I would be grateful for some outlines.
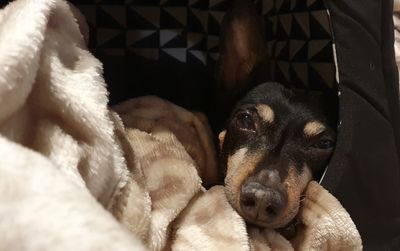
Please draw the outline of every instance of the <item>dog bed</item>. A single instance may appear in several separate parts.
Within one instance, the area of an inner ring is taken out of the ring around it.
[[[301,88],[338,93],[339,121],[337,147],[321,184],[334,194],[349,212],[360,231],[366,249],[400,246],[400,236],[400,179],[399,159],[400,155],[400,115],[398,99],[398,76],[394,59],[393,40],[392,1],[348,1],[312,0],[304,1],[290,0],[262,1],[257,2],[265,21],[265,28],[272,65],[272,75],[275,80],[293,84]],[[189,109],[211,109],[205,101],[213,86],[207,86],[218,56],[218,37],[221,28],[220,23],[230,2],[221,0],[199,1],[108,1],[102,0],[95,3],[74,1],[87,18],[91,29],[91,49],[105,64],[105,76],[111,95],[111,103],[145,94],[157,94]],[[180,73],[170,74],[169,67],[176,67]],[[137,81],[147,81],[147,87],[136,85]],[[190,76],[208,76],[191,81]]]
[[[273,78],[279,82],[295,83],[298,88],[338,93],[340,118],[336,151],[320,183],[337,198],[350,215],[360,232],[365,250],[393,248],[400,246],[400,196],[400,181],[399,162],[400,152],[398,80],[394,58],[392,8],[391,1],[367,3],[363,1],[257,1],[266,22],[266,33],[269,37],[268,47],[273,64],[271,69]],[[111,105],[141,95],[156,94],[186,108],[207,111],[212,109],[205,98],[214,88],[203,83],[212,83],[212,70],[218,58],[218,44],[219,26],[229,1],[149,1],[101,1],[72,1],[84,15],[89,24],[89,44],[94,55],[102,61]],[[85,166],[99,164],[98,169],[107,167],[101,161],[117,166],[125,157],[112,146],[118,141],[123,149],[124,143],[112,137],[112,123],[106,120],[105,95],[102,89],[88,88],[93,94],[81,95],[78,103],[69,103],[61,109],[46,105],[63,100],[64,94],[56,98],[39,95],[59,89],[43,84],[31,89],[22,89],[19,97],[3,91],[3,102],[9,100],[2,113],[2,129],[6,139],[16,143],[3,142],[3,149],[12,149],[21,154],[26,151],[13,144],[18,143],[52,158],[50,162],[30,151],[17,166],[26,167],[30,159],[35,159],[34,169],[40,176],[30,179],[29,172],[23,169],[5,169],[11,177],[19,177],[18,184],[23,184],[22,177],[27,180],[26,187],[21,186],[17,193],[3,194],[10,204],[23,202],[15,198],[31,198],[40,195],[48,199],[46,192],[53,187],[36,185],[48,175],[61,184],[52,196],[62,195],[57,204],[45,206],[55,212],[69,192],[79,191],[50,169],[51,164],[60,167],[61,173],[71,177],[80,176],[84,179],[74,181],[78,187],[89,187],[92,197],[85,193],[77,195],[81,201],[88,201],[91,213],[82,218],[73,218],[69,223],[75,226],[86,226],[81,229],[83,235],[91,233],[92,243],[99,239],[97,250],[103,245],[118,251],[131,245],[140,246],[122,229],[97,205],[93,197],[106,207],[113,193],[98,185],[94,178],[100,169],[85,171]],[[62,159],[63,153],[51,148],[58,143],[50,141],[40,142],[29,137],[27,125],[35,120],[25,114],[43,115],[46,110],[51,117],[40,122],[45,130],[38,132],[45,140],[64,138],[79,156],[87,156],[76,164],[77,159]],[[91,101],[101,106],[93,118],[87,113],[74,113],[75,105],[80,109]],[[46,233],[63,225],[61,220],[45,229],[36,227],[47,215],[40,214],[31,232]],[[30,66],[21,65],[21,73],[30,72],[23,67],[49,66],[32,52]],[[20,217],[16,226],[27,227],[28,211],[13,211]],[[108,183],[118,187],[115,178],[127,171],[122,168],[108,174]],[[9,247],[24,250],[24,243],[16,243],[11,231],[3,240],[13,241]],[[58,128],[59,123],[72,117],[79,127]],[[3,166],[17,163],[11,152],[4,152]],[[77,215],[83,215],[84,210],[77,203],[69,205]],[[64,135],[72,135],[85,143],[82,148],[76,146],[73,140]],[[22,75],[18,83],[32,83],[32,75]],[[63,66],[75,61],[66,55],[61,55]],[[72,173],[67,167],[73,163],[80,167],[77,173]],[[9,68],[5,65],[2,77],[9,82],[11,90],[13,81],[5,77]],[[122,219],[130,215],[119,214],[111,205],[109,210]],[[41,71],[43,83],[57,75],[48,76]],[[148,136],[139,134],[130,135],[139,141]],[[100,229],[110,229],[110,236],[101,235]],[[22,106],[18,99],[29,96],[26,105]],[[49,22],[51,28],[64,25],[57,22]],[[140,187],[141,180],[133,180],[131,185]],[[57,220],[69,215],[60,210]],[[76,236],[66,233],[57,240]],[[29,193],[31,187],[38,187],[37,193]],[[272,236],[267,233],[254,233],[255,236]],[[9,179],[3,188],[13,187]],[[68,18],[66,12],[60,11],[58,15]],[[88,140],[94,135],[100,136],[95,141]],[[46,10],[55,10],[50,2]],[[96,216],[104,220],[96,225]],[[84,41],[79,41],[78,48],[83,48]],[[45,44],[51,49],[58,44]],[[40,203],[37,203],[36,212],[40,212]],[[2,213],[11,213],[3,206]],[[18,41],[18,37],[3,41]],[[96,129],[99,120],[103,127]],[[31,1],[17,1],[22,5]],[[70,242],[70,249],[78,247]],[[193,76],[203,76],[192,81]],[[161,143],[166,140],[161,133]],[[72,36],[79,36],[71,29]],[[140,239],[147,238],[137,233]],[[37,250],[43,248],[39,242]],[[7,20],[5,12],[2,20]],[[107,151],[116,155],[106,155]],[[186,219],[190,221],[190,211]],[[91,222],[87,226],[82,221]],[[137,210],[149,210],[144,207]],[[183,224],[185,220],[177,219]]]
[[[361,238],[348,213],[332,195],[316,182],[311,182],[305,191],[301,209],[297,216],[299,229],[290,241],[272,229],[259,229],[248,226],[227,201],[222,186],[214,186],[207,191],[203,186],[215,183],[216,155],[206,117],[198,113],[193,113],[158,97],[146,96],[125,101],[109,109],[101,63],[86,49],[87,29],[83,16],[72,6],[63,1],[17,0],[0,11],[0,96],[2,101],[0,123],[0,202],[0,250],[272,250],[319,250],[327,247],[331,250],[362,250]]]

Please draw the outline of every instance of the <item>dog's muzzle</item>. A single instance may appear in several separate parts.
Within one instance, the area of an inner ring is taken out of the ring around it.
[[[241,187],[240,200],[240,207],[244,217],[253,223],[262,222],[267,224],[272,222],[278,218],[281,213],[285,208],[287,204],[287,196],[279,189],[272,187],[266,186],[258,182],[253,181],[249,181],[244,183]]]

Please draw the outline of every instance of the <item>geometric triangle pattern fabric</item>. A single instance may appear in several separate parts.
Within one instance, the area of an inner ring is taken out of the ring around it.
[[[151,7],[142,7],[134,8],[130,6],[126,9],[127,13],[127,29],[130,30],[153,29],[155,30],[159,28],[159,22],[160,14],[157,15],[157,11],[161,10],[158,8],[151,9]],[[102,26],[98,24],[95,26],[100,27]],[[147,13],[149,15],[144,15]]]
[[[336,88],[335,81],[335,68],[333,56],[333,44],[329,17],[324,5],[323,0],[276,0],[274,1],[262,0],[262,13],[265,13],[264,21],[266,36],[269,40],[267,44],[270,54],[271,61],[275,61],[272,71],[273,79],[282,82],[299,87],[324,91],[330,89]],[[273,2],[273,10],[271,11],[271,2]]]
[[[304,47],[308,47],[307,45],[307,41],[301,40],[290,40],[290,50],[289,55],[291,60],[293,60],[299,53]]]
[[[316,57],[319,54],[324,51],[324,48],[328,48],[328,50],[332,51],[331,48],[331,41],[329,40],[324,40],[320,39],[322,40],[313,40],[309,42],[308,55],[308,59],[312,59]]]
[[[96,18],[97,10],[95,5],[81,5],[80,8],[80,10],[85,17],[89,25],[93,25],[96,24]]]
[[[171,47],[166,45],[169,43],[178,37],[182,32],[182,30],[177,29],[175,30],[169,29],[167,30],[160,30],[160,44],[159,42],[160,47]]]
[[[108,6],[101,6],[100,9],[102,10],[109,16],[119,24],[120,24],[121,27],[126,28],[126,10],[124,6],[106,5]]]
[[[119,42],[124,42],[124,40],[120,37],[122,37],[124,33],[122,30],[118,29],[99,28],[98,30],[97,28],[97,34],[98,40],[97,40],[99,44],[103,48],[107,48],[111,47],[110,44],[115,44],[117,45],[113,48],[117,48],[118,41]]]
[[[161,16],[160,14],[161,10],[158,8],[151,7],[145,6],[138,6],[136,7],[131,7],[130,10],[131,12],[135,12],[137,16],[138,15],[141,16],[147,23],[152,25],[157,28],[160,27],[160,20]]]
[[[201,13],[206,14],[208,14],[208,12],[200,10],[197,10],[189,9],[187,14],[187,24],[186,29],[187,27],[188,31],[206,33],[206,29],[205,24],[208,20],[208,16],[206,17],[201,17]]]
[[[301,85],[302,86],[308,87],[308,81],[309,83],[308,76],[308,67],[309,67],[308,63],[304,63],[296,62],[295,63],[291,63],[291,68],[290,66],[291,74],[291,80],[297,84]]]
[[[326,63],[310,63],[311,69],[316,72],[315,73],[319,75],[319,76],[322,80],[322,82],[327,83],[327,86],[330,87],[334,84],[334,81],[331,80],[334,79],[334,75],[332,73],[334,72],[332,68],[333,66],[332,64]]]
[[[102,51],[103,54],[111,55],[116,57],[120,57],[124,55],[125,54],[125,50],[117,48],[106,48],[102,49]]]
[[[208,24],[207,28],[208,30],[208,34],[217,35],[219,35],[221,31],[221,24],[225,15],[225,12],[219,11],[210,11],[209,13],[208,20]]]
[[[110,15],[110,9],[99,7],[96,12],[96,17],[97,25],[102,28],[117,29],[124,29],[125,27],[126,26],[114,18],[114,16]]]
[[[284,14],[279,16],[279,19],[283,29],[287,37],[290,37],[292,21],[292,14]]]
[[[196,50],[200,50],[207,51],[207,42],[206,37],[204,34],[200,33],[188,33],[187,36],[188,41],[187,48],[189,49]]]
[[[173,34],[175,36],[171,39],[170,37],[169,40],[167,42],[163,43],[161,47],[164,48],[187,48],[187,36],[186,31],[182,30],[161,30],[160,37],[161,39],[164,32],[169,34],[169,35]]]
[[[207,41],[207,45],[208,51],[214,53],[218,53],[219,51],[219,37],[217,36],[210,35],[209,37],[208,35]]]
[[[276,66],[277,64],[277,68],[280,72],[283,78],[283,82],[289,82],[290,80],[290,63],[286,61],[277,61]]]
[[[331,37],[330,30],[330,26],[328,16],[327,16],[325,11],[312,11],[310,17],[310,30],[314,37],[316,38],[320,38],[322,39]]]
[[[126,41],[126,46],[129,47],[138,47],[138,43],[142,43],[144,45],[139,47],[141,47],[145,46],[145,44],[141,42],[144,40],[148,40],[147,38],[152,36],[152,35],[157,33],[157,31],[155,30],[132,30],[125,33],[127,34]],[[158,45],[158,40],[157,43]]]
[[[184,16],[181,8],[166,7],[162,7],[161,9],[160,22],[160,29],[182,29],[185,27],[186,23],[186,12]],[[185,23],[181,22],[185,20]]]
[[[233,0],[209,0],[209,8],[210,10],[219,11],[226,11],[229,7],[229,3]]]
[[[155,61],[159,60],[159,49],[147,48],[133,48],[128,50],[129,55],[141,56],[142,57],[151,60]]]
[[[295,13],[293,14],[295,21],[293,21],[296,25],[296,27],[300,28],[303,33],[304,34],[308,37],[310,37],[310,30],[309,17],[309,13],[305,12],[301,12],[299,13]]]
[[[194,50],[189,50],[189,54],[195,57],[200,62],[205,65],[207,61],[207,55],[204,51]]]
[[[186,62],[186,54],[187,50],[183,48],[166,48],[168,49],[163,49],[161,50],[170,56],[170,57],[175,59],[181,62]]]
[[[177,20],[181,27],[185,27],[187,22],[187,12],[186,7],[164,7],[163,10],[167,12],[176,20]]]
[[[69,0],[80,9],[87,19],[90,30],[90,38],[89,45],[92,51],[102,56],[108,53],[114,57],[118,56],[125,57],[129,60],[140,60],[144,58],[150,60],[192,64],[202,67],[211,67],[217,64],[219,56],[219,37],[221,33],[221,23],[232,0],[86,0]],[[272,76],[275,80],[307,88],[316,88],[322,84],[323,88],[334,88],[335,77],[330,20],[324,5],[324,0],[255,0],[259,13],[263,15],[264,29],[270,59]]]

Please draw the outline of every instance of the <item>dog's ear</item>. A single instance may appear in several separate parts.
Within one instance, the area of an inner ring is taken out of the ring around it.
[[[266,60],[267,52],[263,31],[262,22],[262,18],[257,10],[256,6],[252,0],[233,0],[232,4],[225,17],[222,24],[220,43],[220,59],[218,67],[218,79],[222,88],[229,91],[237,89],[242,89],[249,81],[254,67]]]

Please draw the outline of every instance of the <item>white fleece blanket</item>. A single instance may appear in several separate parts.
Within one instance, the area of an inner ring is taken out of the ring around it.
[[[216,178],[216,157],[210,132],[205,118],[194,114],[156,97],[145,97],[125,102],[114,107],[115,113],[107,108],[107,94],[102,74],[102,64],[86,49],[87,27],[82,16],[63,0],[15,0],[0,12],[0,250],[257,250],[361,250],[361,240],[357,230],[346,211],[335,198],[315,182],[310,183],[298,218],[302,225],[294,240],[287,240],[273,230],[262,230],[247,228],[243,220],[230,206],[225,197],[222,187],[216,186],[207,191],[202,187],[202,182],[211,184]]]
[[[107,95],[103,78],[101,63],[88,52],[84,39],[68,5],[63,1],[33,0],[19,0],[12,3],[0,12],[0,190],[0,250],[145,250],[137,238],[129,233],[111,214],[104,209],[115,191],[126,182],[121,178],[127,170],[125,161],[115,142],[113,128],[107,107]]]

